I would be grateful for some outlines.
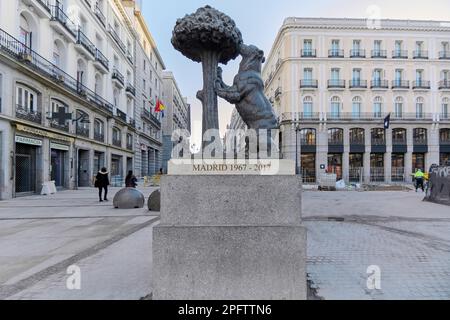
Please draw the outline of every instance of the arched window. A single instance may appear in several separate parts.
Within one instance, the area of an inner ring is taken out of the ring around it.
[[[427,137],[427,129],[423,128],[417,128],[413,130],[413,137],[414,145],[427,145],[428,138]]]
[[[69,106],[63,102],[57,99],[52,99],[51,102],[51,111],[52,119],[50,123],[50,127],[57,129],[67,132],[69,132],[70,119],[69,118]]]
[[[309,96],[308,96],[303,99],[303,114],[304,118],[312,118],[313,114],[313,98]]]
[[[53,45],[53,63],[59,68],[63,70],[65,69],[65,48],[62,42],[58,40],[56,40]]]
[[[103,79],[102,75],[101,75],[97,73],[95,77],[95,81],[94,92],[98,95],[102,96],[103,94]]]
[[[16,117],[26,120],[38,123],[41,123],[42,118],[41,116],[40,107],[38,104],[38,93],[34,90],[26,86],[21,84],[16,84]]]
[[[311,146],[315,146],[316,144],[316,130],[314,129],[302,129],[300,132],[300,141],[301,145]]]
[[[77,63],[77,81],[79,90],[80,90],[86,85],[87,73],[86,63],[81,59],[79,59]]]
[[[355,145],[365,145],[365,130],[361,128],[353,128],[351,129],[350,130],[350,144]]]
[[[442,104],[441,117],[443,119],[449,119],[449,109],[450,99],[446,97],[442,100]]]
[[[376,98],[375,96],[373,107],[374,117],[376,118],[380,118],[382,117],[383,109],[383,101],[382,97],[378,96]]]
[[[400,128],[396,128],[392,130],[392,139],[393,145],[407,145],[407,133],[406,129]]]
[[[89,116],[87,113],[81,110],[77,110],[76,113],[76,121],[77,119],[76,128],[76,134],[84,137],[89,138],[90,131],[89,128],[90,121]]]
[[[352,117],[356,119],[360,118],[361,117],[362,101],[361,97],[357,96],[352,99]]]
[[[129,133],[127,135],[127,149],[129,150],[133,150],[133,135]]]
[[[116,87],[113,91],[113,98],[114,106],[117,108],[119,106],[120,100],[120,92]]]
[[[416,117],[417,119],[421,119],[424,118],[424,98],[422,97],[418,97],[416,100]]]
[[[95,140],[100,142],[104,142],[104,123],[103,121],[99,119],[95,119],[94,124],[94,138]]]
[[[440,130],[440,144],[443,145],[450,145],[450,129],[446,128]]]
[[[330,113],[330,117],[333,119],[338,119],[340,118],[341,104],[341,100],[339,97],[335,96],[331,98]]]
[[[113,145],[114,145],[118,147],[122,147],[122,141],[121,132],[119,128],[114,127],[112,131],[112,139]]]
[[[22,14],[21,13],[20,19],[19,38],[20,42],[26,46],[27,47],[32,48],[32,33],[30,25],[27,18]]]
[[[404,101],[402,97],[398,97],[395,99],[394,112],[394,117],[397,118],[401,119],[403,116],[403,105]]]
[[[328,129],[328,144],[331,145],[343,145],[343,129],[335,128],[330,128],[332,129]]]
[[[371,144],[375,146],[385,145],[386,144],[385,133],[385,129],[383,128],[375,128],[371,130]]]

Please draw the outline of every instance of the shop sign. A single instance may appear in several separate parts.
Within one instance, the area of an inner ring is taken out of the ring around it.
[[[55,150],[68,151],[70,150],[70,147],[69,146],[56,143],[51,142],[53,143],[50,144],[50,148]]]
[[[25,132],[34,135],[42,137],[44,137],[56,140],[63,141],[70,143],[71,143],[75,140],[73,138],[57,134],[44,130],[34,128],[21,125],[17,124],[16,127],[18,131]]]
[[[25,137],[16,135],[15,138],[15,142],[18,143],[37,146],[42,146],[43,143],[42,140],[30,138],[29,137]]]

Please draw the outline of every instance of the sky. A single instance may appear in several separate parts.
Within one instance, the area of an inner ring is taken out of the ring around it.
[[[142,11],[168,70],[173,72],[182,93],[191,105],[192,133],[194,141],[201,141],[201,128],[202,110],[201,103],[195,98],[197,91],[203,87],[201,65],[186,58],[172,47],[170,40],[176,20],[194,12],[200,7],[209,5],[227,14],[234,20],[241,31],[245,44],[253,44],[264,50],[267,57],[278,32],[285,18],[290,17],[325,17],[348,18],[368,18],[373,12],[374,6],[378,7],[382,19],[409,19],[450,21],[450,0],[434,0],[430,1],[416,0],[290,0],[211,0],[207,1],[199,0],[142,0]],[[224,133],[234,107],[219,98],[219,117],[221,134]],[[223,66],[225,83],[231,84],[238,70],[239,58]]]

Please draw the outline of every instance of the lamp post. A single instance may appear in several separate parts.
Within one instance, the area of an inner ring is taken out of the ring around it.
[[[296,164],[296,175],[298,175],[300,174],[299,157],[298,139],[298,134],[300,130],[301,130],[299,125],[297,124],[295,127],[295,138],[296,136],[295,142],[296,140],[295,147],[296,152],[295,150],[296,156],[295,154]]]

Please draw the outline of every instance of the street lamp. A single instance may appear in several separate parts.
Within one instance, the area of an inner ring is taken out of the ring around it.
[[[296,175],[299,175],[300,173],[299,158],[298,141],[298,134],[301,130],[300,125],[298,124],[296,124],[295,129],[295,133],[296,139],[295,148],[296,152],[295,150],[296,156],[295,154],[296,164]]]

